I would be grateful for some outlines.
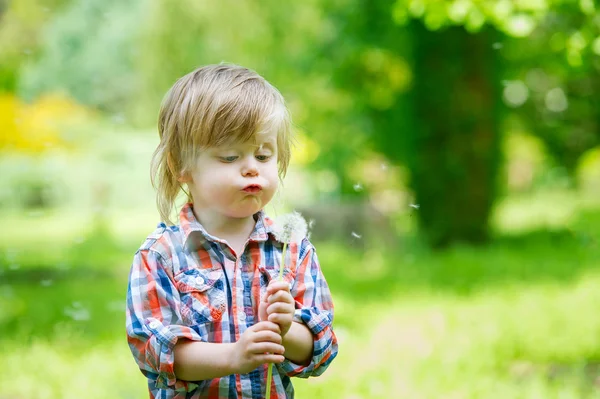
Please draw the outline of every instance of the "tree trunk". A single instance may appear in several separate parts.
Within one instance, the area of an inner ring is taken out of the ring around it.
[[[474,243],[486,242],[488,236],[488,221],[496,192],[496,180],[499,164],[499,132],[498,119],[499,93],[496,56],[493,46],[497,33],[489,29],[471,35],[461,27],[454,27],[435,32],[428,31],[419,21],[412,25],[414,41],[414,84],[411,96],[415,120],[411,146],[414,151],[410,161],[412,186],[420,207],[418,212],[421,231],[433,246],[440,247],[459,241]]]

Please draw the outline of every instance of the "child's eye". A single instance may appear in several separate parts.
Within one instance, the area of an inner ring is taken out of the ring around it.
[[[267,161],[272,157],[269,155],[256,155],[255,158],[260,161]]]
[[[238,156],[226,156],[224,157],[220,157],[220,159],[222,162],[231,163],[237,160]]]

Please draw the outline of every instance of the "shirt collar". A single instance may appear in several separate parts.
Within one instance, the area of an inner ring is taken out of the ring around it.
[[[193,232],[198,232],[205,239],[216,242],[224,242],[224,241],[210,234],[206,230],[196,218],[193,212],[193,203],[186,203],[181,210],[179,217],[181,229],[184,235],[184,243],[188,241]],[[273,234],[274,222],[265,213],[262,209],[253,215],[256,222],[253,230],[249,237],[249,241],[267,241],[269,238],[269,234]]]

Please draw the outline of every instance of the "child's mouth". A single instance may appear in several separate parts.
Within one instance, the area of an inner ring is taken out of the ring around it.
[[[261,191],[262,189],[263,188],[259,185],[249,185],[243,189],[244,192],[251,193],[256,193]]]

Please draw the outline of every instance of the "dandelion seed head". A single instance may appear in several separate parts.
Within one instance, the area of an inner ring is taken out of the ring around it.
[[[276,239],[281,242],[289,243],[293,240],[300,240],[306,237],[308,229],[307,223],[300,213],[296,212],[292,212],[281,217],[273,232]]]

